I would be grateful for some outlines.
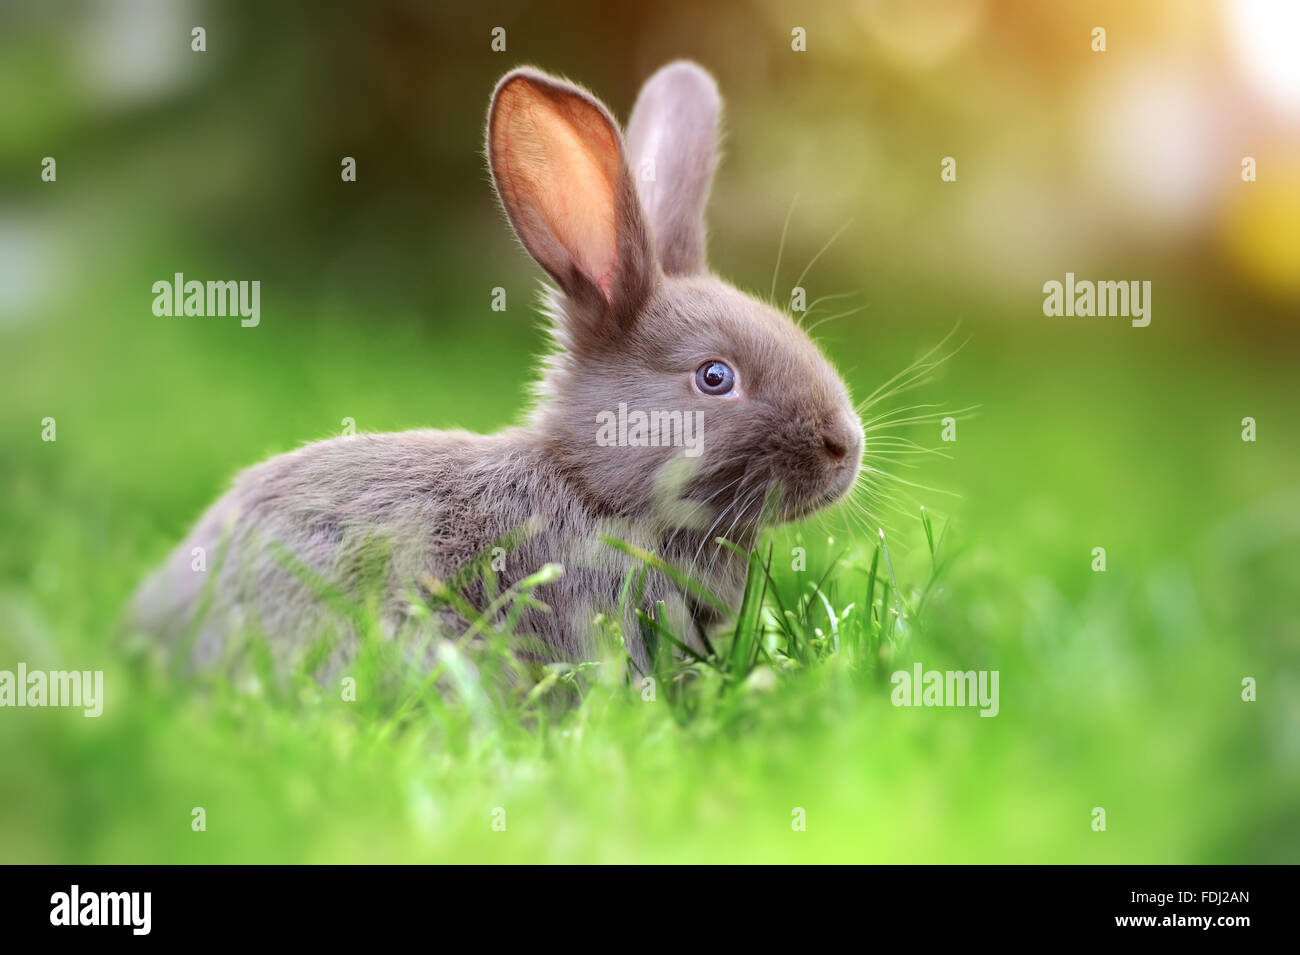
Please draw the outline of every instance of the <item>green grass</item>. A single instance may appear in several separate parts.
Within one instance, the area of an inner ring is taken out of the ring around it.
[[[1268,754],[1235,700],[1230,655],[1204,649],[1194,659],[1150,649],[1119,674],[1101,675],[1095,661],[1121,653],[1125,641],[1098,629],[1085,655],[1065,644],[1086,634],[995,661],[1002,678],[1001,714],[984,720],[974,710],[906,709],[890,706],[887,673],[922,658],[928,667],[974,663],[937,650],[909,607],[925,590],[901,596],[880,573],[880,548],[770,579],[766,567],[775,546],[753,568],[734,636],[705,657],[657,661],[653,698],[616,652],[593,664],[548,666],[534,683],[507,679],[513,663],[495,631],[477,652],[447,641],[433,675],[425,677],[364,625],[362,651],[347,672],[356,682],[355,701],[345,700],[341,684],[322,687],[307,674],[279,675],[256,658],[241,678],[177,682],[168,671],[110,657],[106,662],[113,695],[103,719],[72,722],[65,711],[24,712],[28,770],[5,780],[6,812],[8,858],[90,861],[588,860],[1126,860],[1277,857],[1261,839],[1291,812],[1283,794],[1269,787]],[[1108,808],[1109,832],[1092,833],[1089,813],[1095,804]],[[1187,682],[1223,691],[1187,708]],[[190,831],[192,807],[206,810],[207,832]],[[1203,776],[1207,758],[1232,769],[1217,779]],[[790,829],[796,807],[807,813],[807,832]],[[496,810],[505,809],[505,832],[492,829]],[[953,595],[941,588],[935,606],[948,605]],[[1249,803],[1250,817],[1225,811]]]
[[[109,641],[128,594],[238,467],[335,430],[346,415],[368,430],[460,424],[490,430],[518,413],[540,342],[522,308],[503,317],[512,345],[482,320],[476,293],[449,296],[437,310],[470,317],[438,328],[417,312],[366,325],[353,302],[282,302],[257,331],[151,319],[141,301],[145,273],[88,280],[104,297],[69,295],[37,320],[0,329],[6,362],[0,526],[0,666],[104,668],[108,699],[101,719],[49,708],[0,711],[0,862],[473,861],[956,861],[1213,862],[1296,861],[1300,845],[1295,544],[1300,536],[1293,458],[1300,425],[1286,416],[1292,391],[1281,359],[1243,345],[1224,348],[1207,326],[1165,324],[1159,349],[1112,331],[1007,323],[967,314],[971,342],[919,399],[981,411],[962,423],[949,459],[926,460],[908,479],[962,493],[960,499],[916,489],[888,514],[888,555],[873,524],[851,509],[769,534],[757,551],[735,627],[703,655],[658,655],[654,700],[628,672],[615,630],[600,660],[519,672],[492,625],[481,648],[446,643],[434,679],[408,666],[371,628],[353,667],[357,696],[256,662],[238,679],[182,678]],[[880,322],[828,326],[827,348],[864,395],[950,328],[953,313],[936,299],[904,328]],[[928,669],[998,669],[1001,712],[892,706],[889,674],[919,661]],[[1242,444],[1236,422],[1249,412],[1263,421],[1259,444]],[[58,442],[38,440],[43,415],[58,417]],[[1090,550],[1107,546],[1107,573],[1092,573]],[[651,607],[640,623],[672,646]],[[903,314],[901,298],[874,301],[877,313]],[[1259,701],[1241,701],[1244,676],[1258,680]],[[191,809],[205,808],[207,831],[191,830]],[[1107,831],[1090,828],[1096,806],[1107,809]],[[794,570],[793,547],[807,549],[806,569]],[[796,809],[806,812],[806,832],[791,829]]]

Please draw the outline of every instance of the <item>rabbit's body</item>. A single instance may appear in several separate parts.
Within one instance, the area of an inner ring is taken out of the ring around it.
[[[685,560],[701,541],[699,532],[678,532],[611,512],[584,499],[534,433],[518,428],[491,435],[430,430],[342,437],[314,443],[249,468],[209,510],[139,596],[136,619],[147,630],[193,640],[193,661],[202,666],[222,658],[234,633],[270,634],[280,663],[287,664],[327,632],[349,635],[348,608],[376,601],[385,632],[396,635],[409,621],[412,605],[430,597],[433,582],[447,582],[482,557],[503,591],[547,564],[562,564],[564,573],[541,590],[553,611],[526,610],[515,628],[520,637],[534,637],[560,658],[581,659],[594,654],[595,616],[615,610],[631,562],[601,540],[607,534],[659,554],[670,536],[672,553]],[[677,630],[699,646],[695,628],[713,621],[706,608],[691,607],[659,577],[646,577],[642,606],[666,601]],[[731,556],[712,567],[711,583],[725,600],[743,581]],[[481,610],[486,605],[482,575],[467,575],[457,590],[468,606]],[[633,658],[643,667],[648,663],[634,619],[623,620]],[[462,632],[469,621],[437,600],[445,633]]]
[[[324,629],[339,632],[347,651],[354,635],[339,607],[378,596],[386,630],[401,634],[413,605],[432,592],[442,624],[457,632],[493,598],[482,577],[463,572],[488,553],[499,587],[508,587],[554,562],[564,573],[536,589],[550,609],[531,608],[515,623],[521,652],[543,658],[589,655],[598,615],[618,623],[634,662],[648,664],[635,611],[667,612],[662,624],[691,644],[739,603],[746,564],[717,539],[750,546],[767,522],[800,518],[841,498],[855,483],[864,437],[846,388],[814,344],[789,317],[712,276],[705,265],[703,212],[716,161],[720,101],[711,77],[693,64],[677,63],[660,70],[642,89],[625,139],[604,107],[579,88],[529,69],[512,71],[496,87],[488,120],[488,154],[494,182],[515,233],[553,281],[550,314],[556,349],[547,359],[528,424],[491,436],[429,431],[341,438],[313,444],[250,469],[208,513],[137,600],[137,622],[176,641],[191,636],[200,662],[222,657],[232,631],[264,632],[280,658],[290,658]],[[607,543],[612,536],[661,557],[719,597],[722,609],[656,570],[643,576],[638,607],[620,599],[635,562]],[[692,423],[694,442],[609,438],[600,430],[614,413]],[[454,582],[464,599],[459,612],[438,603],[440,582]],[[207,570],[196,569],[195,548],[203,548]]]

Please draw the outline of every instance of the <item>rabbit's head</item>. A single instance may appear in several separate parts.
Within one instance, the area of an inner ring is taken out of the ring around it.
[[[839,500],[853,486],[862,454],[863,431],[844,384],[819,350],[789,317],[709,274],[705,259],[704,210],[717,159],[720,100],[714,80],[694,63],[678,62],[663,68],[644,85],[624,137],[606,108],[576,86],[530,69],[512,70],[496,87],[489,113],[487,143],[491,172],[500,198],[519,239],[557,285],[550,298],[557,350],[548,358],[533,423],[550,454],[590,503],[606,514],[715,528],[716,535],[754,527],[763,519],[788,521]]]

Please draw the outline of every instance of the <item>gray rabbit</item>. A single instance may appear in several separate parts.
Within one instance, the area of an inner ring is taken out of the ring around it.
[[[703,583],[734,610],[742,593],[746,563],[715,538],[752,546],[763,524],[797,519],[839,500],[855,483],[863,446],[862,429],[842,380],[802,330],[785,315],[708,273],[703,214],[717,159],[720,97],[710,74],[690,62],[676,62],[661,69],[643,86],[625,135],[597,99],[576,86],[527,67],[507,73],[494,90],[487,121],[487,154],[497,194],[520,241],[556,284],[548,291],[555,351],[544,360],[535,405],[524,424],[492,435],[430,430],[333,438],[270,459],[242,473],[137,596],[133,620],[199,665],[222,658],[232,633],[250,629],[266,636],[278,660],[293,661],[324,628],[339,632],[343,658],[356,643],[340,605],[378,593],[386,634],[405,634],[415,595],[427,595],[490,552],[502,589],[551,564],[562,565],[515,624],[523,653],[539,659],[581,659],[593,652],[597,615],[613,616],[634,560],[602,539],[608,534],[657,555]],[[657,571],[643,578],[642,606],[666,605],[664,625],[696,645],[727,613]],[[440,607],[435,617],[452,633],[465,631],[467,606],[481,612],[490,599],[480,575],[458,581],[465,603]],[[644,670],[649,659],[634,621],[625,619],[623,629],[631,659]]]

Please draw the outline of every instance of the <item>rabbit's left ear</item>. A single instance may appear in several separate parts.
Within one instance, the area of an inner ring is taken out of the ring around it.
[[[488,155],[495,186],[515,231],[535,260],[547,270],[570,300],[571,345],[578,346],[613,341],[634,322],[658,274],[638,198],[625,163],[623,141],[615,121],[598,101],[576,86],[527,67],[510,71],[497,86],[488,115]]]
[[[705,270],[705,236],[704,211],[717,161],[718,127],[722,103],[715,82],[707,71],[692,62],[678,61],[663,67],[646,82],[639,95],[627,128],[629,166],[649,221],[662,269],[666,274],[696,274]]]

